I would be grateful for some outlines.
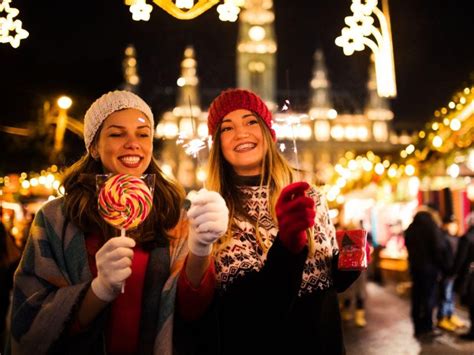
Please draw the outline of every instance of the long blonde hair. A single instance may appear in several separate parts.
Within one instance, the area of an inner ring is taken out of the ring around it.
[[[206,187],[211,190],[219,192],[225,200],[229,211],[229,227],[225,236],[219,240],[219,246],[223,246],[231,239],[232,233],[232,227],[234,223],[234,216],[241,215],[254,225],[257,242],[264,251],[268,251],[268,247],[264,244],[259,231],[258,221],[253,221],[243,208],[244,204],[243,197],[238,188],[236,182],[237,175],[230,164],[225,159],[222,152],[220,138],[220,126],[219,124],[213,137],[213,142],[208,163],[208,178],[206,183]],[[275,205],[282,189],[287,185],[294,181],[295,177],[294,170],[280,152],[279,152],[268,128],[260,116],[254,112],[256,116],[263,135],[265,144],[267,149],[262,160],[261,167],[260,187],[264,186],[268,186],[269,190],[268,201],[272,218],[276,221]]]

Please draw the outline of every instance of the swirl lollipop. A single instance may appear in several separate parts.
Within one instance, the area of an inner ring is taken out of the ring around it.
[[[150,212],[152,207],[152,193],[146,184],[141,178],[126,174],[120,174],[112,176],[108,179],[100,190],[98,198],[98,207],[99,213],[107,223],[121,230],[121,237],[125,237],[126,230],[135,228],[146,219]],[[124,291],[124,283],[122,286],[122,294]]]
[[[125,236],[125,231],[136,227],[145,220],[152,208],[152,193],[144,181],[137,177],[127,174],[119,174],[113,176],[107,180],[99,192],[98,203],[99,212],[106,222],[115,227],[121,230],[121,236]]]

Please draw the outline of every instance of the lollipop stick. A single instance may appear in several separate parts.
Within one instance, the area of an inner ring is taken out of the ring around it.
[[[121,231],[120,237],[126,237],[126,230],[123,228],[121,228],[120,233]],[[122,283],[121,293],[123,294],[125,291],[125,282]]]

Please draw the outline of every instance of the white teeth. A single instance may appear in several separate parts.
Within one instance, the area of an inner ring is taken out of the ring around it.
[[[233,150],[237,151],[240,151],[254,148],[257,145],[254,143],[244,143],[239,145]]]
[[[119,159],[125,163],[126,164],[136,164],[140,161],[140,157],[134,156],[126,156]]]

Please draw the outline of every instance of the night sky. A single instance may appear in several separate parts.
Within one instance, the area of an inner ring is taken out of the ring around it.
[[[192,44],[196,52],[203,107],[222,89],[235,85],[235,52],[238,24],[219,21],[215,7],[194,20],[188,21],[177,20],[155,5],[149,22],[134,22],[122,0],[88,1],[51,1],[13,0],[10,6],[20,9],[19,17],[30,34],[17,50],[6,44],[0,44],[0,120],[1,124],[24,126],[27,122],[36,120],[43,101],[64,93],[70,95],[75,102],[70,114],[79,119],[93,100],[104,92],[118,87],[123,81],[121,64],[125,47],[130,43],[135,44],[142,83],[140,93],[152,106],[156,114],[173,106],[180,62],[186,45]],[[425,121],[431,118],[434,111],[449,102],[452,95],[471,81],[474,68],[474,47],[472,43],[474,17],[466,6],[473,0],[389,0],[394,44],[398,97],[391,101],[396,123]],[[355,106],[363,107],[369,53],[368,49],[346,58],[334,42],[344,24],[344,17],[351,14],[349,0],[274,0],[278,49],[278,99],[280,104],[289,94],[295,109],[305,109],[315,50],[321,47],[325,53],[330,79],[336,93]]]

